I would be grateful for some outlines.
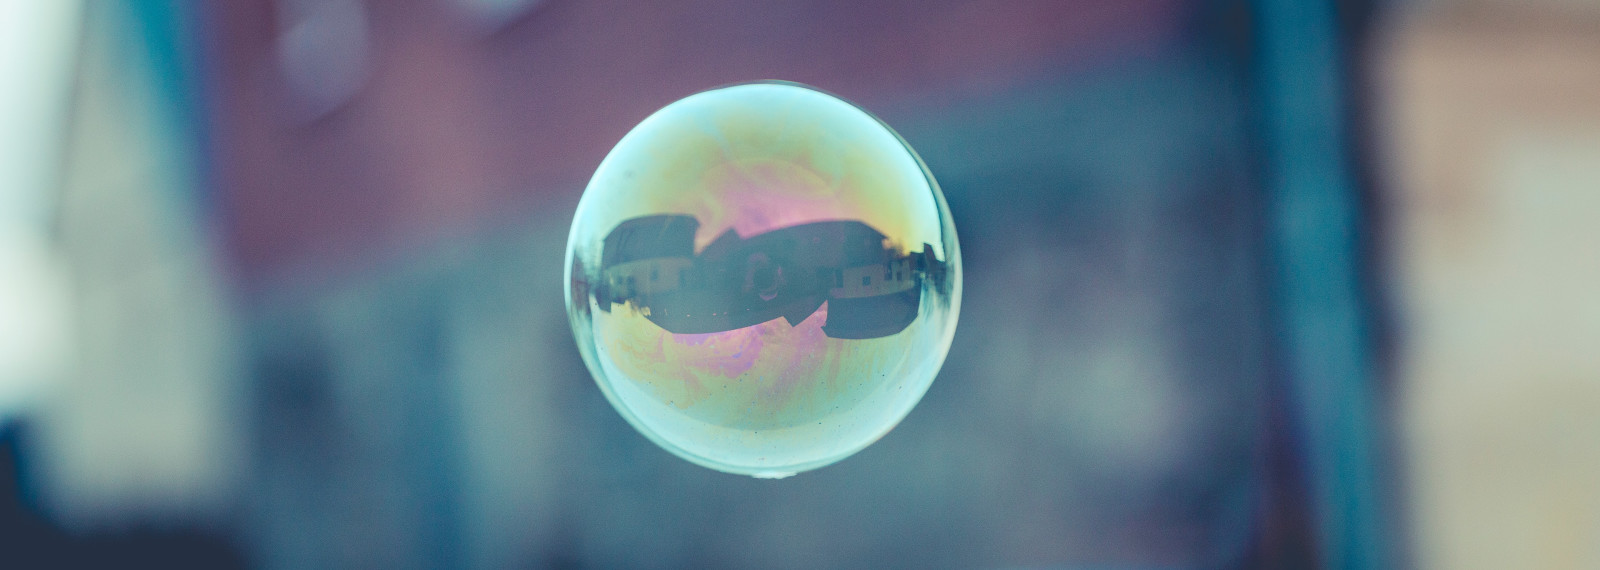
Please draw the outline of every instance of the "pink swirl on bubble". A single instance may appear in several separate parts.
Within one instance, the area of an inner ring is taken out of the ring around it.
[[[733,379],[748,373],[760,362],[764,369],[755,369],[753,380],[765,380],[760,396],[768,403],[779,407],[790,398],[798,387],[815,379],[817,369],[828,349],[827,338],[822,329],[827,320],[827,305],[825,301],[820,308],[801,323],[792,327],[782,318],[731,331],[693,334],[670,334],[672,341],[685,346],[699,347],[683,363],[686,368]],[[772,354],[766,350],[768,342],[784,348],[783,354]],[[694,378],[695,374],[686,374],[681,377],[687,382]],[[764,351],[774,358],[761,362]]]
[[[697,249],[702,248],[730,228],[743,238],[778,229],[807,223],[851,218],[851,214],[840,211],[846,207],[838,198],[838,183],[824,178],[805,166],[790,162],[769,160],[761,163],[728,164],[706,187],[713,198],[708,205],[709,211],[697,233]]]

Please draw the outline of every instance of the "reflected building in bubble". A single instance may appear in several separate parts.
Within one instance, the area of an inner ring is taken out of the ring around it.
[[[730,228],[696,255],[693,241],[700,222],[688,215],[653,215],[625,220],[609,233],[603,243],[600,277],[592,292],[600,310],[610,312],[616,304],[628,305],[659,327],[676,334],[715,333],[748,327],[782,317],[794,327],[827,304],[824,334],[833,339],[879,338],[899,333],[918,318],[924,284],[945,288],[946,266],[926,243],[920,252],[903,252],[880,231],[860,221],[840,220],[805,223],[742,238]]]

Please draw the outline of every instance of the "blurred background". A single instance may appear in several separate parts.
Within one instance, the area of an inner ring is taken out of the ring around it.
[[[420,568],[1600,568],[1600,84],[1600,6],[1584,0],[1141,0],[646,2],[610,0],[0,0],[0,567]],[[727,475],[688,464],[649,443],[608,406],[579,359],[562,308],[561,258],[569,222],[586,180],[613,143],[654,109],[709,86],[770,77],[814,84],[877,112],[920,152],[946,192],[967,263],[964,311],[946,366],[919,407],[885,439],[837,465],[778,482]]]

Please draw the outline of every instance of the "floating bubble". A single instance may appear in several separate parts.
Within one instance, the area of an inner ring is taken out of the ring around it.
[[[945,358],[958,317],[961,289],[960,256],[954,229],[938,185],[909,145],[876,117],[839,98],[795,83],[761,82],[717,88],[684,98],[654,113],[627,134],[602,162],[582,197],[571,230],[567,252],[568,313],[582,356],[606,397],[625,419],[659,446],[707,468],[760,477],[781,477],[831,464],[868,446],[900,422],[927,390]]]

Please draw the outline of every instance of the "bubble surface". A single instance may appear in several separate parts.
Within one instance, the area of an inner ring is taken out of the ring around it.
[[[944,199],[931,174],[904,140],[873,115],[828,93],[790,82],[760,82],[721,87],[686,97],[654,113],[625,135],[599,166],[578,206],[567,246],[567,310],[581,354],[603,393],[624,418],[656,444],[692,462],[725,472],[775,478],[831,464],[870,445],[901,421],[929,388],[947,353],[959,313],[961,289],[960,249]]]

